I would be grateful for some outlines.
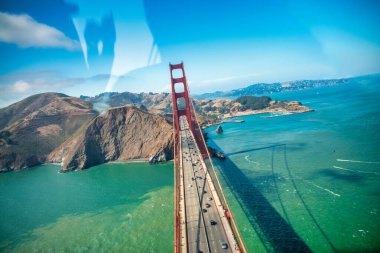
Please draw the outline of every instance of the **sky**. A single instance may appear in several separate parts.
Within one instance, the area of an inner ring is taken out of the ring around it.
[[[170,76],[168,64],[184,62],[190,90],[194,94],[245,87],[253,83],[314,79],[344,78],[380,72],[380,1],[374,0],[219,0],[159,0],[105,0],[0,0],[0,107],[4,107],[31,95],[44,92],[59,92],[74,96],[86,95],[91,96],[110,91],[125,92],[170,92]]]

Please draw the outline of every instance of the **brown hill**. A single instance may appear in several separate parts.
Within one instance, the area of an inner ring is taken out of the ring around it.
[[[43,163],[49,153],[61,144],[83,125],[97,115],[92,109],[92,104],[73,97],[58,93],[44,93],[29,97],[21,101],[4,108],[0,109],[0,171],[8,171],[32,166]]]
[[[107,93],[102,93],[94,97],[82,96],[80,98],[86,101],[94,103],[106,104],[112,107],[117,107],[127,105],[141,105],[151,112],[158,114],[162,114],[166,113],[171,112],[171,94],[167,93],[136,93],[124,92],[120,93],[116,92],[105,92]]]
[[[312,110],[297,101],[279,101],[273,100],[269,97],[265,96],[259,97],[247,95],[246,96],[242,96],[234,100],[226,98],[210,99],[201,99],[193,98],[194,107],[198,114],[201,126],[204,127],[219,123],[225,118],[252,114],[277,112],[280,113],[289,114],[307,112]],[[124,92],[120,93],[116,92],[109,92],[100,94],[94,97],[89,97],[81,96],[81,99],[113,107],[127,105],[133,105],[147,110],[152,113],[163,115],[169,114],[172,112],[171,99],[171,94],[167,93],[141,93],[137,94],[128,92]],[[107,106],[102,107],[106,108]]]
[[[49,160],[53,162],[62,162],[62,171],[80,170],[88,168],[92,166],[111,161],[122,161],[139,159],[148,160],[152,162],[165,161],[172,158],[173,149],[172,127],[163,117],[141,110],[132,106],[125,106],[110,109],[93,120],[85,127],[49,155]]]

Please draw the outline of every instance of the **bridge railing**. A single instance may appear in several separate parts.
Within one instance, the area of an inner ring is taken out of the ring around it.
[[[183,63],[169,66],[171,77],[172,93],[173,115],[174,158],[174,187],[175,191],[174,196],[175,206],[174,204],[175,212],[175,227],[174,244],[175,252],[179,253],[181,249],[180,210],[181,192],[179,183],[181,179],[179,174],[180,168],[180,136],[179,115],[186,116],[188,121],[190,130],[192,131],[196,142],[204,160],[209,159],[214,176],[218,187],[216,187],[212,179],[213,186],[221,193],[217,195],[220,201],[225,204],[226,215],[232,225],[232,230],[239,246],[239,249],[245,253],[247,251],[231,211],[216,171],[206,144],[195,108],[192,100],[190,96],[190,92],[188,87],[185,73]],[[185,98],[186,106],[185,110],[178,110],[177,101],[176,100],[181,97]],[[184,92],[180,93],[176,93],[175,88],[175,83],[182,83],[184,87]],[[181,69],[183,76],[179,78],[173,78],[173,69]],[[221,201],[219,195],[223,196]],[[208,165],[206,170],[209,170]]]
[[[181,239],[180,222],[180,207],[179,209],[180,203],[180,187],[179,183],[180,177],[179,171],[180,167],[180,156],[179,152],[180,138],[176,130],[176,121],[174,120],[175,114],[173,114],[173,124],[174,152],[174,227],[175,225],[174,232],[174,252],[176,253],[180,253],[181,242],[180,237]]]
[[[202,132],[197,114],[195,108],[194,103],[189,94],[189,96],[191,102],[190,104],[191,108],[190,109],[192,117],[193,123],[193,134],[196,141],[204,159],[208,159],[211,166],[214,177],[217,183],[217,188],[212,180],[212,184],[214,184],[215,189],[219,189],[218,190],[222,197],[221,202],[225,205],[224,209],[226,209],[226,216],[228,217],[234,233],[235,237],[237,240],[240,250],[245,253],[247,252],[247,250],[233,215],[229,204],[226,197],[219,179],[218,174],[216,170],[207,147],[207,145]],[[190,94],[189,90],[187,91]]]

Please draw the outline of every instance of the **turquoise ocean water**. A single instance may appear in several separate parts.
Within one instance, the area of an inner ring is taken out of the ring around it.
[[[223,123],[224,133],[219,135],[214,132],[216,126],[209,129],[209,143],[227,154],[227,160],[216,162],[226,184],[231,190],[230,198],[245,234],[248,247],[254,252],[301,252],[307,250],[318,252],[380,252],[380,246],[380,78],[361,78],[344,85],[295,92],[271,94],[271,98],[285,100],[298,100],[315,110],[315,112],[271,118],[266,118],[261,115],[239,117],[245,120],[243,124]]]
[[[226,153],[228,157],[225,161],[215,161],[234,214],[250,252],[301,252],[307,250],[318,252],[380,252],[380,246],[380,144],[380,78],[361,78],[344,85],[296,92],[270,94],[273,99],[299,100],[316,111],[309,113],[269,118],[258,115],[242,117],[246,122],[239,124],[223,124],[224,134],[216,135],[214,127],[207,129],[210,144]],[[106,164],[85,171],[61,174],[57,165],[45,165],[18,172],[0,174],[0,252],[173,252],[173,163],[152,166],[144,163]]]
[[[85,171],[72,173],[58,173],[59,166],[53,165],[38,166],[24,171],[0,174],[0,252],[169,252],[173,251],[173,163],[152,166],[145,163],[131,163],[129,164],[105,164]]]

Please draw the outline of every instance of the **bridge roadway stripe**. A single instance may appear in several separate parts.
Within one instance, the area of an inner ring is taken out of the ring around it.
[[[228,242],[230,241],[225,230],[225,224],[223,224],[222,218],[226,219],[224,214],[224,210],[223,209],[223,214],[221,213],[222,211],[217,207],[220,206],[216,204],[216,198],[212,198],[214,199],[212,200],[216,207],[216,215],[219,219],[218,220],[222,227],[222,237],[225,238],[225,242],[227,242],[230,246],[232,245]],[[204,166],[206,166],[203,161],[201,162],[203,170],[202,170],[206,175],[208,185],[207,183],[207,185],[210,191],[210,192],[214,192],[213,196],[214,195],[216,194],[216,189],[211,190],[211,186],[209,185],[213,185],[211,176],[208,172],[207,168]],[[229,248],[230,252],[232,250],[237,250],[230,247]],[[217,234],[221,235],[219,230]],[[217,230],[216,226],[215,229],[216,230]],[[222,203],[220,202],[219,202],[220,204]],[[231,231],[230,231],[231,233],[233,232]],[[211,180],[211,184],[210,182]]]
[[[195,157],[195,164],[199,163],[200,161],[199,156],[197,156],[198,153],[196,147],[194,147],[194,150],[190,150],[192,151],[188,153],[189,158]],[[206,226],[206,228],[210,229],[210,231],[220,232],[215,234],[218,234],[224,238],[226,236],[224,232],[223,234],[224,231],[218,231],[218,227],[220,226]],[[197,166],[203,165],[203,163],[200,163],[200,164],[193,167],[194,173],[197,169],[197,175],[199,174],[206,178],[204,172],[205,174],[205,170],[201,168],[197,168]],[[222,224],[219,217],[218,212],[216,209],[215,211],[216,205],[213,205],[209,213],[213,212],[219,223],[220,224]],[[203,181],[202,179],[203,185],[207,187],[208,192],[211,192],[211,188],[209,187],[208,180],[207,181]],[[210,236],[213,239],[214,239],[213,233],[211,233]],[[213,246],[214,245],[216,240],[213,240],[212,241]],[[196,182],[200,182],[198,178]],[[210,238],[207,239],[211,242]],[[228,240],[224,239],[222,240],[226,241]],[[191,133],[189,131],[190,135],[191,137]],[[185,162],[186,160],[188,158],[185,158]],[[197,190],[199,190],[198,188],[197,186]],[[181,139],[184,140],[184,139],[185,138]],[[188,171],[187,169],[186,173]],[[222,234],[219,233],[222,232]],[[231,250],[231,249],[232,248],[228,249]],[[203,195],[203,190],[202,193]],[[216,212],[216,216],[215,214]]]
[[[216,231],[216,234],[219,234],[223,239],[226,243],[228,241],[226,237],[225,231],[220,231],[218,229],[219,226],[210,226],[212,227],[206,226],[207,227],[212,231]],[[218,223],[221,224],[223,230],[224,227],[219,217],[219,214],[217,209],[213,209],[217,207],[216,206],[215,204],[211,209],[216,217],[217,217]],[[196,149],[191,151],[190,154],[192,157],[199,158],[193,160],[197,160],[195,161],[200,162],[199,155],[197,156],[198,153],[196,148],[193,149]],[[209,186],[208,182],[202,180],[208,191],[211,192],[211,188]],[[199,173],[206,178],[205,174],[202,174],[205,172],[203,167],[203,169],[201,169],[199,167]],[[213,233],[209,234],[213,237]],[[213,239],[213,244],[215,244],[215,241]],[[197,183],[198,181],[200,179],[197,179]],[[190,131],[188,131],[190,134],[191,135]],[[199,164],[202,165],[203,165],[203,163]],[[195,170],[196,168],[197,167],[193,168]],[[232,250],[230,247],[229,250]],[[211,241],[209,237],[209,241]],[[202,193],[203,195],[203,190]]]
[[[187,240],[186,227],[185,210],[184,205],[185,205],[183,181],[183,173],[182,166],[183,162],[182,158],[181,145],[182,142],[179,143],[180,154],[181,154],[179,162],[180,162],[179,169],[179,177],[180,179],[178,183],[179,183],[180,187],[180,203],[179,207],[180,221],[180,249],[183,253],[187,251]],[[179,133],[181,139],[183,138],[181,133]]]
[[[199,214],[200,210],[199,202],[198,203],[197,208],[199,210],[197,210]],[[198,194],[198,190],[197,188],[197,192]],[[197,187],[196,185],[194,188]],[[196,181],[195,183],[197,184]],[[207,241],[207,236],[206,239]],[[197,200],[199,201],[199,199]],[[197,227],[199,227],[198,225]],[[200,243],[199,241],[198,243]],[[189,151],[190,153],[190,150]],[[192,162],[191,163],[192,165]],[[199,222],[199,219],[198,220]]]
[[[192,244],[190,243],[194,240],[189,240],[189,249],[188,247],[189,251],[192,247]],[[190,192],[193,191],[193,188],[189,189],[191,190],[187,189],[186,187],[188,193],[190,191]],[[189,206],[189,202],[188,204],[189,201],[187,201],[186,204],[186,206]],[[193,237],[192,236],[192,234],[189,234],[189,238]],[[186,166],[186,164],[185,164],[183,168],[187,167]],[[197,230],[199,230],[198,226],[199,227],[198,225],[197,225]],[[198,213],[199,211],[199,205],[198,207]],[[204,247],[202,246],[200,249],[201,249]],[[193,207],[194,209],[194,205],[192,205]],[[187,181],[186,186],[188,183]],[[183,143],[180,144],[183,145]],[[194,229],[195,228],[191,229],[194,230]],[[186,172],[188,171],[187,169]],[[188,174],[190,173],[185,173]],[[190,225],[189,223],[188,225]]]
[[[199,196],[199,192],[198,183],[196,179],[194,180],[197,191],[199,207],[198,205],[198,212],[200,215],[202,220],[205,233],[205,237],[207,242],[208,250],[210,253],[211,251],[208,239],[207,231],[206,227],[203,213],[201,209],[202,209],[202,203]],[[191,170],[192,168],[194,178],[195,178],[195,174],[193,170],[194,170],[193,165],[193,159],[190,159],[191,165]],[[188,130],[185,130],[186,137],[187,136],[188,137]],[[200,237],[196,238],[200,241]],[[198,233],[197,235],[198,237],[200,235]],[[187,144],[189,144],[188,141],[187,142]],[[189,139],[187,137],[187,140]],[[199,228],[201,227],[199,226],[198,226]],[[188,146],[189,148],[189,145]],[[190,150],[189,151],[190,153]],[[199,245],[199,242],[198,243]]]
[[[181,212],[180,213],[180,218],[181,222],[180,224],[181,242],[181,246],[182,252],[187,252],[188,248],[188,237],[187,233],[186,214],[185,199],[184,178],[183,164],[182,147],[182,141],[181,141],[179,146],[181,155],[180,160],[180,182],[181,186],[180,193],[181,202],[180,207]],[[183,138],[183,134],[179,132],[181,140]]]

